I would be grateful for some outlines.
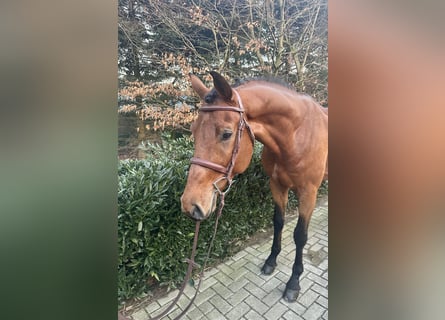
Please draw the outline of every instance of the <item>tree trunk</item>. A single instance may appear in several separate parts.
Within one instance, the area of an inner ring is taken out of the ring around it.
[[[138,143],[140,143],[146,140],[147,132],[145,124],[145,120],[139,115],[138,114],[137,121],[137,130],[138,134],[137,139]],[[142,98],[141,96],[137,96],[135,100],[136,100],[136,104],[137,108],[136,110],[141,110],[142,106]],[[137,152],[137,157],[139,158],[143,157],[143,151],[138,149]]]
[[[279,74],[279,71],[282,66],[284,62],[283,60],[283,56],[285,51],[284,45],[285,27],[285,0],[278,0],[278,6],[279,14],[277,24],[278,34],[277,36],[278,40],[276,44],[276,57],[274,65],[274,69],[273,72],[275,76]]]
[[[131,43],[131,55],[132,59],[131,72],[137,80],[141,80],[140,64],[138,52],[138,49],[132,41]],[[137,23],[135,11],[135,7],[134,5],[136,0],[129,0],[128,9],[128,17],[132,25],[138,24]]]

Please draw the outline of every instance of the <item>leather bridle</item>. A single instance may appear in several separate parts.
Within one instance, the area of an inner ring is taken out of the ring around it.
[[[254,144],[255,138],[254,134],[252,130],[244,116],[244,107],[240,96],[236,90],[233,90],[237,98],[239,107],[227,106],[204,106],[199,109],[199,112],[228,111],[234,112],[238,112],[240,116],[234,147],[232,151],[232,155],[229,163],[225,166],[215,163],[211,161],[196,157],[194,157],[190,160],[192,164],[198,165],[212,170],[223,174],[223,176],[219,177],[213,184],[217,192],[221,195],[226,193],[229,189],[232,183],[232,175],[237,156],[239,151],[242,134],[243,130],[247,128],[250,137],[253,144]],[[223,180],[227,180],[228,186],[225,191],[221,191],[217,184],[219,182]]]

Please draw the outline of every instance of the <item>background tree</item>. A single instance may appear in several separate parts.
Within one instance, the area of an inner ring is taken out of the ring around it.
[[[210,83],[209,70],[218,70],[231,79],[271,75],[280,78],[295,86],[296,90],[311,95],[323,105],[327,105],[327,0],[263,0],[119,0],[119,110],[121,114],[136,113],[138,117],[137,128],[139,142],[146,139],[148,130],[169,129],[186,131],[194,116],[193,110],[198,101],[190,89],[187,74],[193,72]]]

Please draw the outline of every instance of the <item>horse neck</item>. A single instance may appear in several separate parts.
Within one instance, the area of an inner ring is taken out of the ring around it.
[[[239,91],[245,107],[247,119],[258,141],[265,145],[272,151],[277,153],[281,152],[279,147],[288,143],[290,138],[294,132],[300,128],[303,120],[308,112],[308,103],[310,98],[303,96],[289,90],[266,85],[259,85],[244,88]]]

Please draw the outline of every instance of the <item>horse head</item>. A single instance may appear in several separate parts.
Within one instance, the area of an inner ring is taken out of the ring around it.
[[[211,72],[214,88],[208,89],[197,76],[190,75],[192,87],[199,96],[203,104],[197,118],[191,127],[195,148],[185,188],[181,200],[182,211],[194,220],[204,220],[215,210],[218,194],[224,193],[231,184],[234,176],[246,170],[251,160],[253,149],[253,134],[245,119],[244,108],[239,94],[229,84],[226,79],[216,72]]]

